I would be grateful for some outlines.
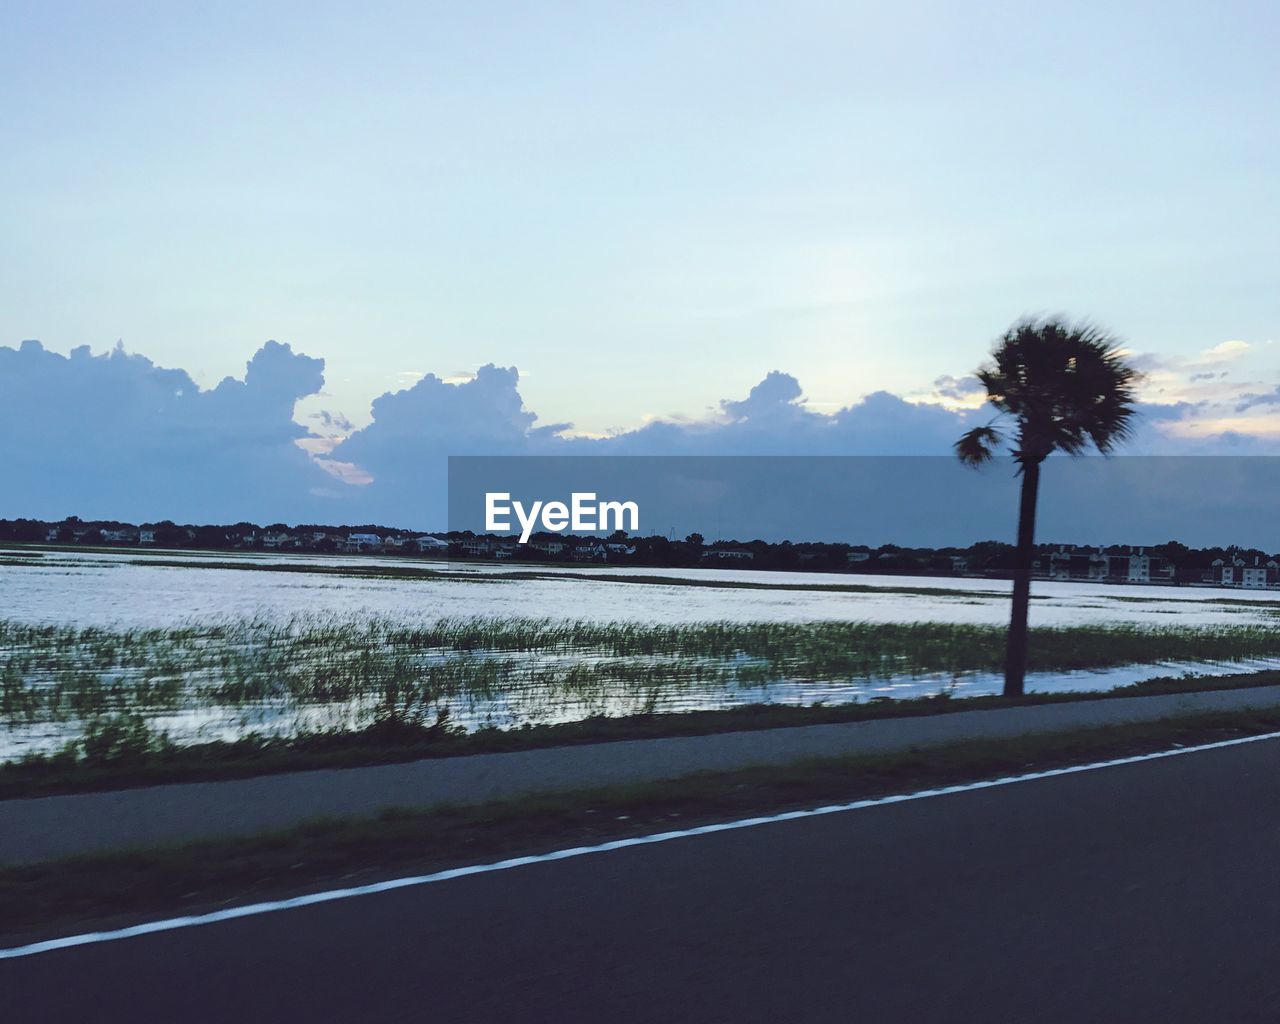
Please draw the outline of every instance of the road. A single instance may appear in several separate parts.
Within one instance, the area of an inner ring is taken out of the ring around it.
[[[1277,1021],[1280,1004],[1280,741],[1270,740],[1153,761],[609,852],[205,926],[0,961],[0,1017],[8,1021],[445,1021],[1006,1022]]]

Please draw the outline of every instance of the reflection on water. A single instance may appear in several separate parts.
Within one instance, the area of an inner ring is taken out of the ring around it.
[[[241,618],[286,622],[300,614],[386,618],[412,625],[477,616],[648,623],[858,621],[876,623],[932,622],[1001,625],[1008,615],[1008,582],[1000,581],[715,570],[620,569],[612,567],[536,568],[377,558],[262,554],[164,554],[47,552],[39,557],[0,558],[0,592],[7,598],[0,616],[23,623],[134,628]],[[498,695],[445,698],[451,721],[468,729],[575,721],[588,716],[717,709],[755,703],[799,705],[852,703],[880,698],[913,698],[947,692],[958,698],[998,693],[1002,680],[991,672],[827,681],[792,680],[761,683],[710,681],[645,693],[626,687],[596,689],[586,694],[517,686]],[[1042,627],[1126,622],[1143,626],[1230,626],[1273,622],[1280,595],[1274,592],[1045,582],[1036,584],[1031,623]],[[203,707],[155,716],[151,725],[180,743],[357,727],[370,709],[350,704],[300,706],[280,701],[235,708]],[[1226,664],[1145,664],[1086,671],[1029,674],[1028,689],[1035,692],[1105,690],[1159,676],[1280,668],[1277,659]],[[0,731],[0,760],[55,750],[79,733],[77,723],[18,723]],[[335,569],[436,569],[443,578],[403,578],[272,570],[279,563]],[[654,576],[671,582],[628,583],[606,577]],[[764,584],[755,590],[706,584]],[[203,568],[209,564],[254,568]],[[868,588],[840,591],[820,587]]]
[[[999,625],[1007,620],[1009,582],[983,579],[898,577],[737,570],[594,567],[514,567],[504,563],[451,563],[389,558],[257,553],[47,553],[32,562],[0,563],[0,592],[6,596],[4,617],[25,622],[130,627],[166,626],[193,620],[263,617],[284,621],[299,613],[369,614],[416,622],[475,616],[519,617],[672,623],[703,621],[926,621]],[[1222,625],[1271,620],[1280,607],[1280,592],[1198,587],[1169,587],[1037,581],[1033,586],[1032,624],[1045,626],[1121,622],[1149,625]],[[437,570],[450,575],[443,579],[402,579],[254,569],[205,569],[191,566],[217,564],[263,567],[283,563],[294,567]],[[627,583],[578,577],[669,577],[672,583]],[[766,585],[765,589],[681,585],[679,580]],[[868,587],[867,593],[784,588]],[[509,578],[513,573],[536,574],[536,578]]]

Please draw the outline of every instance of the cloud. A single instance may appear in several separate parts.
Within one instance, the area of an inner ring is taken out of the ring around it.
[[[1241,340],[1227,340],[1204,350],[1190,364],[1197,366],[1215,366],[1235,361],[1251,350],[1253,346],[1248,342]]]
[[[771,371],[742,398],[720,400],[717,414],[704,420],[655,419],[640,427],[602,437],[571,436],[569,423],[538,424],[538,416],[526,408],[518,391],[519,375],[515,369],[488,365],[469,380],[451,383],[429,374],[409,389],[383,395],[373,403],[371,423],[332,448],[331,458],[363,469],[371,479],[358,498],[363,520],[441,524],[445,509],[446,460],[449,455],[612,455],[647,456],[746,455],[949,455],[955,438],[975,420],[976,412],[910,401],[881,390],[830,414],[807,407],[799,381],[782,371]]]
[[[538,438],[557,435],[570,427],[567,423],[535,428],[536,415],[525,408],[518,390],[519,373],[514,367],[502,368],[489,363],[468,380],[451,383],[429,373],[407,389],[383,394],[372,403],[372,423],[353,433],[334,449],[333,456],[363,465],[376,480],[395,477],[398,473],[410,471],[425,458],[469,454],[511,454],[527,450]]]
[[[355,427],[345,415],[339,412],[333,412],[326,410],[322,410],[310,414],[309,418],[317,420],[322,427],[338,435],[345,436],[354,431]]]
[[[1236,413],[1243,413],[1253,408],[1274,406],[1280,403],[1280,386],[1263,393],[1251,392],[1240,395],[1235,408]]]
[[[345,521],[437,528],[444,524],[447,457],[451,455],[949,455],[960,433],[991,418],[980,383],[971,377],[938,376],[918,401],[880,390],[833,409],[808,404],[800,380],[780,370],[770,371],[744,395],[722,397],[704,418],[663,417],[600,437],[575,435],[569,422],[544,423],[524,404],[517,368],[486,365],[473,374],[443,378],[430,373],[373,401],[371,422],[359,430],[335,410],[312,413],[305,428],[293,420],[295,403],[323,388],[324,362],[270,341],[251,357],[242,379],[230,377],[202,391],[184,370],[163,368],[120,347],[95,357],[85,346],[64,357],[29,341],[18,349],[0,348],[0,446],[7,453],[0,515],[116,517],[130,519]],[[1221,454],[1280,452],[1280,414],[1252,409],[1280,405],[1280,390],[1241,394],[1239,386],[1219,377],[1189,386],[1185,361],[1176,371],[1182,384],[1145,394],[1128,454]],[[1244,342],[1207,350],[1230,358]],[[1174,374],[1168,362],[1150,361],[1161,373]]]
[[[971,375],[957,378],[951,375],[944,375],[935,379],[933,383],[934,394],[940,399],[972,406],[982,404],[986,398],[986,388],[977,377]]]
[[[1157,416],[1164,421],[1161,431],[1177,451],[1236,450],[1246,446],[1268,450],[1274,446],[1275,432],[1269,421],[1270,410],[1280,404],[1280,388],[1269,387],[1260,380],[1273,376],[1266,357],[1273,351],[1270,341],[1228,340],[1209,347],[1189,359],[1137,354],[1129,360],[1145,372],[1140,388],[1142,397],[1154,406],[1178,411],[1176,415]]]
[[[751,389],[746,399],[738,401],[724,400],[720,401],[720,409],[729,420],[741,422],[752,419],[780,419],[790,421],[805,415],[801,402],[802,394],[799,383],[792,375],[772,370],[762,381]]]
[[[470,378],[451,382],[428,373],[410,387],[381,395],[372,404],[372,423],[352,433],[333,448],[327,460],[344,466],[330,471],[351,481],[356,470],[367,476],[367,485],[358,497],[363,521],[442,525],[444,512],[446,459],[451,455],[531,454],[559,437],[571,424],[563,423],[535,427],[537,416],[525,408],[518,390],[519,374],[515,367],[503,368],[488,363]]]
[[[64,356],[44,349],[38,341],[26,341],[17,349],[0,347],[0,449],[4,450],[3,482],[7,514],[60,518],[68,514],[139,521],[166,518],[186,521],[272,519],[308,508],[311,491],[332,482],[296,443],[309,433],[293,421],[294,402],[322,387],[324,361],[293,352],[290,346],[268,341],[249,361],[243,381],[229,376],[211,390],[201,390],[184,370],[162,368],[120,346],[95,357],[85,345]]]

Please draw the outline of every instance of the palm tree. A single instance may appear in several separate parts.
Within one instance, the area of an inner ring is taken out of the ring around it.
[[[976,372],[999,416],[989,424],[968,431],[955,443],[956,454],[964,464],[976,467],[990,460],[1001,445],[1007,445],[1021,475],[1021,492],[1014,568],[1012,609],[1006,649],[1004,696],[1023,695],[1028,646],[1028,615],[1038,487],[1042,461],[1055,451],[1079,456],[1091,447],[1106,455],[1130,435],[1137,372],[1126,364],[1115,337],[1088,322],[1073,324],[1057,318],[1025,319],[1015,324],[997,342],[992,361]]]

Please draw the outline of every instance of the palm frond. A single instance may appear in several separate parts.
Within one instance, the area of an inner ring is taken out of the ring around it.
[[[962,463],[971,467],[977,467],[991,460],[994,456],[996,447],[1004,440],[1000,433],[995,427],[988,425],[974,428],[964,434],[954,445],[957,456]]]
[[[1016,323],[999,339],[990,363],[977,372],[992,405],[1015,418],[1018,424],[1014,455],[1020,459],[1040,459],[1056,451],[1077,455],[1092,448],[1106,455],[1131,435],[1138,373],[1125,362],[1116,338],[1090,322],[1072,323],[1061,317],[1040,319],[1026,318]],[[984,439],[969,434],[956,447],[961,460],[974,465],[969,453]]]

